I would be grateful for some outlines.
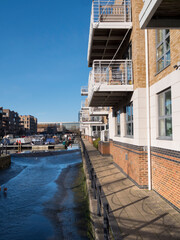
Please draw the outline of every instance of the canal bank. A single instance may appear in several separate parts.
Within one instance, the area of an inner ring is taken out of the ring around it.
[[[0,225],[1,239],[4,240],[22,240],[28,240],[35,239],[40,240],[51,239],[55,240],[60,239],[79,239],[86,240],[87,239],[86,215],[88,215],[88,206],[86,194],[82,191],[84,188],[84,176],[82,170],[82,161],[80,152],[69,151],[69,154],[56,155],[52,156],[34,157],[19,157],[18,155],[12,157],[12,163],[10,169],[2,170],[0,178],[0,185],[3,187],[7,187],[8,190],[5,196],[1,191],[0,202],[0,216],[1,214]]]

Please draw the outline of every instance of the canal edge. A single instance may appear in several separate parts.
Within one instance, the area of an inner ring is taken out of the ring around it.
[[[91,187],[91,182],[89,179],[88,171],[86,163],[85,158],[83,151],[83,148],[81,142],[79,142],[79,146],[80,145],[82,159],[84,172],[86,177],[86,185],[88,194],[89,202],[89,207],[91,223],[91,226],[93,238],[91,239],[98,240],[103,240],[103,217],[101,217],[97,216],[97,203],[95,199],[94,198],[94,194]]]

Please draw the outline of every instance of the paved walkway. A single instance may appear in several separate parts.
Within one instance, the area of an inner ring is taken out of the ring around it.
[[[89,155],[92,164],[103,191],[103,195],[102,197],[108,201],[110,208],[110,219],[116,239],[127,239],[129,240],[134,239],[138,240],[143,239],[149,239],[153,240],[162,239],[160,240],[180,239],[180,214],[158,195],[154,191],[142,190],[140,189],[130,180],[114,165],[111,157],[104,157],[86,140],[84,140],[85,145]],[[99,239],[102,239],[102,232],[101,230]]]

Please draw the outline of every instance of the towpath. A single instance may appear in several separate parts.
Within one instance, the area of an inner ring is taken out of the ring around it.
[[[98,183],[102,188],[101,198],[102,202],[107,202],[109,205],[109,213],[110,225],[115,239],[140,240],[144,239],[155,240],[169,240],[180,239],[180,214],[156,193],[154,191],[142,190],[140,189],[129,179],[115,166],[111,157],[103,156],[86,140],[83,140],[92,166],[97,177]],[[92,199],[91,204],[93,205],[91,209],[96,233],[97,239],[104,239],[103,228],[103,217],[97,217],[97,200]],[[93,193],[91,189],[91,198],[93,198]]]

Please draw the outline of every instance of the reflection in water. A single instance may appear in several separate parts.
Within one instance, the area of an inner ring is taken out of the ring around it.
[[[79,152],[63,155],[44,157],[23,158],[13,157],[12,160],[12,164],[10,169],[0,171],[0,184],[2,188],[6,187],[8,188],[7,195],[0,191],[0,239],[3,240],[25,240],[64,239],[87,239],[78,235],[78,231],[74,223],[75,215],[73,211],[74,204],[72,191],[64,187],[64,179],[66,179],[66,185],[71,182],[77,173],[76,167],[71,167],[70,170],[66,170],[61,174],[63,169],[81,162],[81,157]],[[72,229],[69,233],[68,229]]]

